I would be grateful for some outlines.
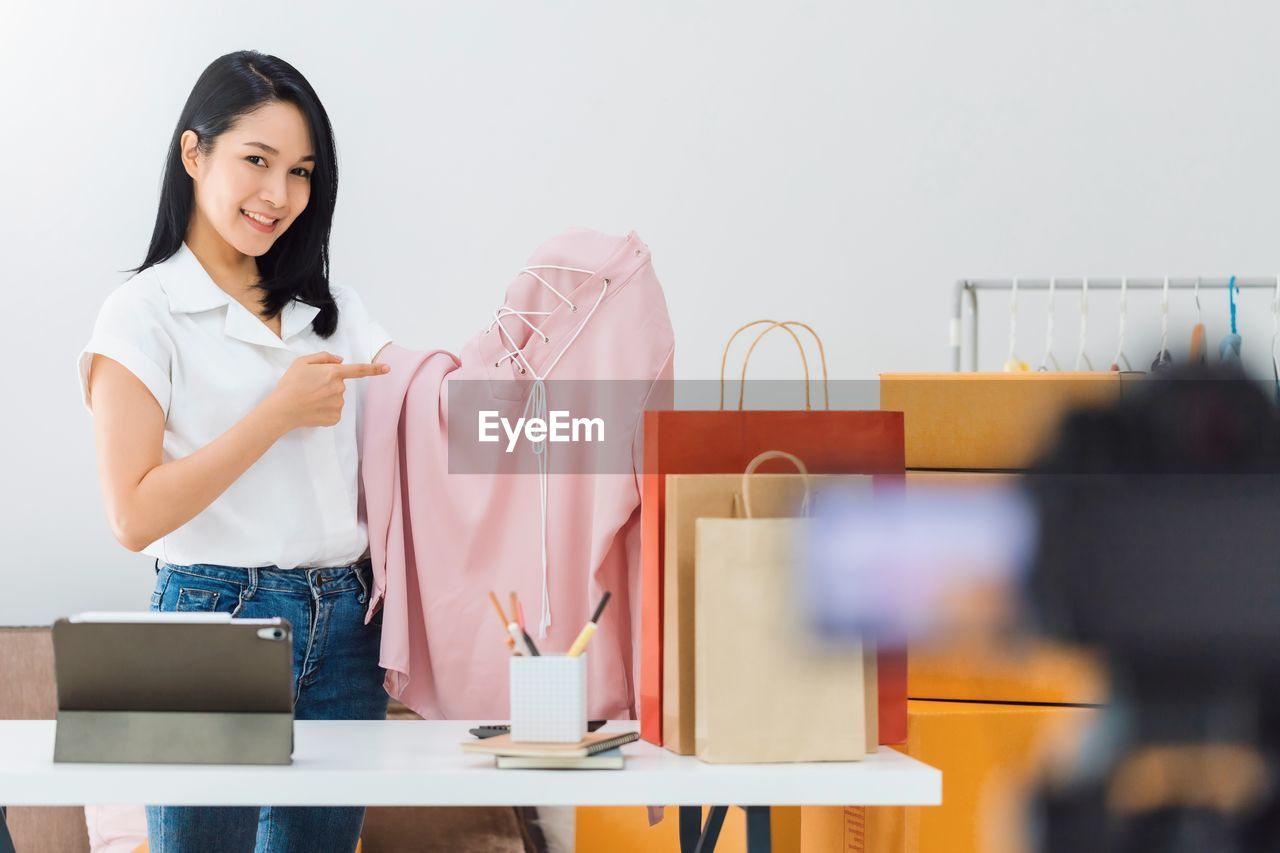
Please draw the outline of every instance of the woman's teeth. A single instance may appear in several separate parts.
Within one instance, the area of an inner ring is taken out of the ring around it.
[[[241,209],[241,213],[253,220],[266,226],[272,225],[279,220],[268,218],[252,212]]]

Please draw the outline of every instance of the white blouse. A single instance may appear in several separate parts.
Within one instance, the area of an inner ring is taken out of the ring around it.
[[[147,386],[165,413],[163,461],[177,460],[211,443],[263,401],[296,358],[323,350],[342,356],[345,363],[369,362],[390,338],[369,315],[360,297],[348,288],[330,285],[340,313],[335,333],[326,339],[315,334],[310,324],[319,309],[294,300],[282,310],[280,338],[263,321],[216,285],[184,242],[175,256],[132,277],[108,295],[99,313],[89,342],[77,357],[83,403],[91,411],[88,381],[93,352],[120,362]],[[342,417],[335,426],[295,428],[283,436],[201,513],[142,551],[177,566],[204,563],[244,567],[315,567],[350,565],[366,555],[368,542],[359,474],[359,443],[365,384],[382,376],[348,380]]]

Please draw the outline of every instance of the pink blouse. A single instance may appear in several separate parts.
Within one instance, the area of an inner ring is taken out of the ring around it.
[[[652,267],[648,248],[633,231],[626,238],[573,229],[542,244],[508,287],[504,304],[458,356],[442,351],[418,352],[390,344],[380,357],[392,371],[367,387],[362,438],[362,478],[375,583],[366,621],[382,606],[381,658],[388,692],[427,719],[507,719],[509,648],[487,593],[494,591],[506,609],[510,591],[519,594],[528,632],[545,655],[566,652],[606,590],[613,594],[588,650],[588,715],[594,719],[634,718],[637,700],[641,435],[642,411],[670,388],[675,343],[663,293]],[[600,448],[540,442],[548,456],[539,459],[528,432],[513,442],[507,429],[519,416],[531,417],[596,403],[606,441]],[[480,442],[479,414],[489,410],[508,418],[508,427],[492,426],[493,442]]]

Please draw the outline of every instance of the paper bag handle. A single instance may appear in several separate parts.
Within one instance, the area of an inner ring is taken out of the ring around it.
[[[810,410],[810,385],[807,359],[800,341],[791,330],[791,326],[798,326],[808,331],[817,344],[822,368],[824,397],[824,408],[830,410],[827,365],[825,357],[825,349],[821,339],[812,327],[802,322],[793,320],[780,322],[770,326],[758,334],[748,349],[743,362],[739,388],[738,410],[743,409],[747,368],[751,355],[761,339],[774,328],[781,327],[790,333],[800,349],[805,373],[805,409]]]
[[[724,410],[725,376],[728,353],[733,342],[739,334],[749,328],[766,323],[770,324],[754,338],[743,359],[739,388],[738,411],[744,409],[745,384],[748,365],[752,354],[761,339],[775,328],[781,328],[791,336],[799,351],[804,375],[805,407],[806,412],[812,410],[810,391],[810,377],[807,357],[804,346],[791,327],[798,326],[808,331],[817,344],[822,368],[824,399],[824,408],[830,410],[827,364],[824,345],[819,335],[808,325],[799,321],[776,321],[769,319],[761,319],[745,324],[733,332],[723,349],[720,376],[720,409]]]
[[[785,451],[772,450],[760,453],[749,462],[743,475],[741,492],[742,496],[742,507],[745,518],[749,519],[753,517],[751,508],[750,495],[750,483],[751,477],[759,466],[770,459],[785,459],[793,464],[803,477],[804,495],[801,506],[801,515],[808,515],[810,499],[810,486],[808,469],[800,458]]]

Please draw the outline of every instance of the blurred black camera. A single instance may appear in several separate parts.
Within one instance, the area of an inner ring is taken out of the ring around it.
[[[1038,541],[1028,574],[1028,595],[1039,631],[1101,651],[1111,674],[1115,695],[1097,729],[1063,783],[1044,793],[1037,812],[1045,851],[1280,851],[1280,801],[1274,781],[1280,768],[1280,464],[1280,417],[1260,386],[1233,368],[1201,369],[1150,378],[1142,392],[1106,409],[1077,412],[1064,420],[1056,442],[1027,477],[1037,514]]]

